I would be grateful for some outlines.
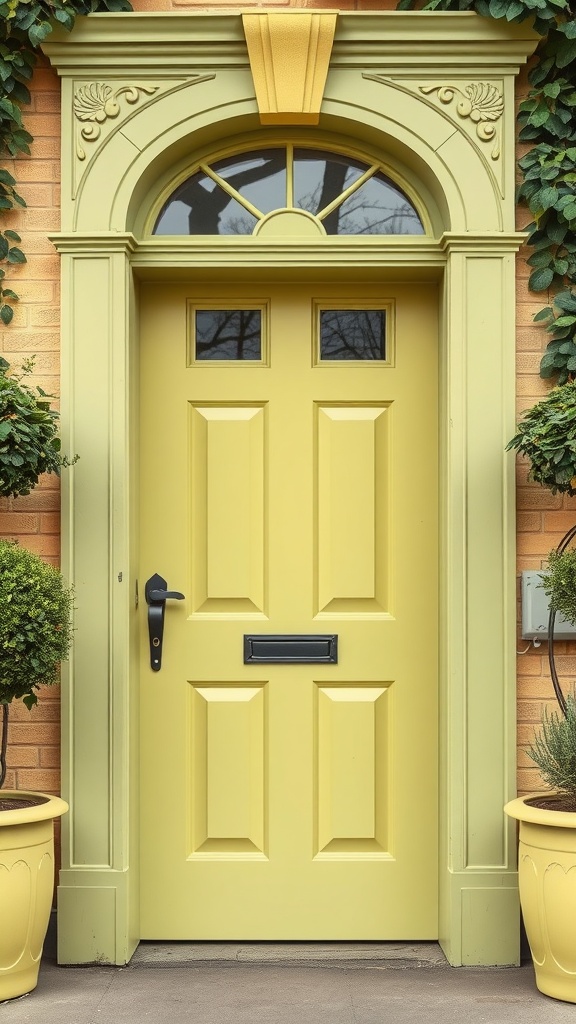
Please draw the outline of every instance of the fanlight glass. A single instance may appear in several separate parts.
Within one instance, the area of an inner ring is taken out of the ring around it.
[[[371,165],[340,153],[289,146],[252,151],[204,164],[175,190],[163,206],[153,229],[154,235],[250,235],[265,216],[273,211],[286,209],[303,210],[316,217],[329,235],[421,235],[425,230],[420,216],[408,196],[375,165]]]

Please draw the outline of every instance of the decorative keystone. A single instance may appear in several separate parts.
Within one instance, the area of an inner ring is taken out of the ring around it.
[[[242,17],[261,124],[271,125],[314,125],[318,123],[335,32],[337,11],[315,13],[297,12],[243,13]]]

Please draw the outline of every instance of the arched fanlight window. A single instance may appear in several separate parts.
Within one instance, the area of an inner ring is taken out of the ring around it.
[[[304,212],[322,226],[318,229],[330,235],[418,235],[425,233],[422,220],[413,203],[396,183],[384,174],[378,164],[372,164],[335,152],[289,145],[246,152],[203,164],[172,193],[162,208],[153,229],[154,235],[249,235],[258,231],[265,217],[275,211]]]

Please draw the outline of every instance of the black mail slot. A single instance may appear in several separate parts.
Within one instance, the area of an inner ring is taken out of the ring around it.
[[[244,635],[244,663],[337,663],[338,659],[337,645],[338,641],[338,635],[289,635]]]

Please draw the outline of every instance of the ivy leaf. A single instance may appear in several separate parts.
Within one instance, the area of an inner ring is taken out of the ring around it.
[[[38,47],[42,42],[50,33],[53,30],[49,21],[41,21],[30,26],[28,30],[28,36],[33,47]]]
[[[576,295],[569,290],[565,290],[556,294],[554,301],[555,306],[560,310],[572,313],[576,313]]]
[[[506,6],[506,12],[505,16],[508,21],[512,21],[514,18],[519,16],[525,13],[525,9],[523,3],[519,2],[519,0],[511,0]]]
[[[531,291],[541,291],[547,289],[553,281],[554,275],[554,271],[550,268],[542,268],[534,271],[530,276],[528,286]]]
[[[16,247],[11,247],[8,252],[7,257],[7,261],[12,264],[22,264],[27,262],[26,257],[22,250]]]
[[[541,321],[549,318],[553,315],[553,311],[551,307],[546,307],[535,314],[533,318],[534,322]]]
[[[13,318],[14,312],[11,306],[7,304],[3,304],[5,305],[0,306],[0,319],[5,325],[9,325]]]
[[[557,82],[549,82],[544,85],[543,92],[544,95],[551,98],[557,98],[561,90],[561,85]]]
[[[556,187],[547,187],[541,189],[538,194],[537,197],[538,204],[541,209],[545,211],[554,206],[560,196],[560,195]]]

